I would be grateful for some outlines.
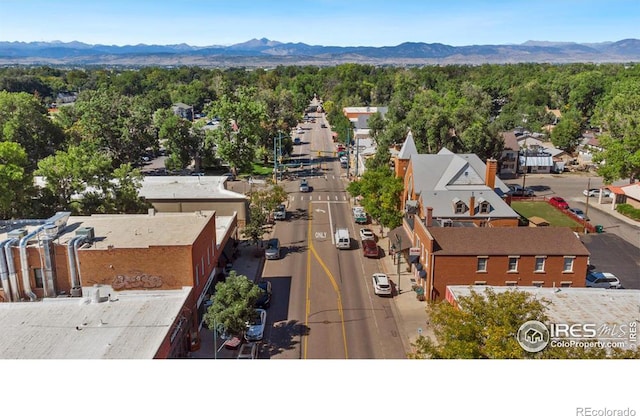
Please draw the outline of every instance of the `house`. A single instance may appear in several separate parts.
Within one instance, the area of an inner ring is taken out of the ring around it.
[[[416,243],[420,253],[417,263],[413,265],[420,283],[431,300],[438,300],[444,297],[448,286],[462,285],[469,286],[479,285],[500,286],[575,287],[584,287],[590,253],[569,227],[502,227],[498,228],[482,227],[458,227],[448,228],[426,223],[425,228],[425,238]]]
[[[544,141],[545,135],[538,133],[531,133],[519,127],[512,131],[500,133],[504,143],[504,148],[500,158],[499,177],[505,179],[511,179],[516,178],[519,173],[549,173],[560,168],[560,166],[564,167],[559,157],[563,151],[550,150],[548,142]],[[556,159],[558,163],[554,162],[554,153]]]
[[[620,204],[625,203],[630,205],[637,209],[640,209],[640,182],[634,182],[636,183],[620,186],[616,186],[610,185],[605,187],[610,190],[613,196],[611,204],[611,209],[615,210],[617,205]]]
[[[497,160],[489,160],[486,165],[474,154],[455,154],[444,148],[437,154],[418,154],[412,137],[409,133],[395,161],[395,175],[404,179],[404,188],[401,200],[401,209],[406,213],[405,218],[411,223],[417,219],[424,221],[428,214],[438,221],[454,223],[465,226],[517,226],[519,216],[504,200],[509,189],[501,180],[496,177]],[[428,213],[426,207],[432,210]],[[409,224],[408,229],[414,228]]]
[[[174,114],[182,118],[190,121],[194,121],[194,107],[183,103],[175,103],[171,108]]]
[[[513,179],[517,177],[518,169],[518,157],[520,148],[514,131],[500,133],[504,143],[504,147],[499,161],[498,172],[499,177],[503,179]]]

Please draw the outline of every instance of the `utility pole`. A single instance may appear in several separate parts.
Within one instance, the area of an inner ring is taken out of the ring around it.
[[[350,140],[349,128],[347,128],[347,136],[345,145],[347,156],[347,177],[349,180],[350,176],[350,159],[351,155]]]
[[[278,172],[277,159],[276,147],[277,145],[275,137],[273,140],[274,144],[273,154],[274,162],[274,181],[277,186],[277,170]]]
[[[586,190],[587,188],[586,203],[585,214],[585,218],[588,218],[589,204],[589,199],[590,181],[590,176],[588,179],[588,184]],[[584,228],[584,232],[586,235],[587,231],[587,229],[585,226]],[[583,222],[585,221],[584,219]]]
[[[357,137],[356,140],[356,148],[355,167],[355,173],[356,181],[358,177],[359,159],[359,137]]]
[[[527,143],[527,139],[525,139],[524,146],[524,161],[523,176],[522,191],[524,195],[525,189],[526,179],[526,175],[528,167],[528,154]]]

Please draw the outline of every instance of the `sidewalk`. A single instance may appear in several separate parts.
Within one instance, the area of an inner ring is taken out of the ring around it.
[[[243,275],[254,282],[258,280],[262,274],[264,262],[264,256],[260,255],[256,256],[257,248],[250,244],[243,242],[238,246],[238,256],[234,262],[232,269],[239,275]],[[191,358],[198,359],[211,359],[215,358],[222,359],[233,359],[237,357],[238,349],[229,349],[222,347],[224,341],[220,339],[217,340],[217,345],[218,353],[214,349],[214,343],[213,332],[207,328],[205,323],[200,332],[200,336],[201,342],[199,350],[191,353]]]
[[[407,271],[407,263],[405,257],[402,258],[400,266],[400,277],[398,280],[398,265],[394,261],[394,256],[387,254],[379,260],[382,270],[389,278],[395,287],[393,298],[391,302],[393,315],[398,327],[402,340],[403,345],[406,353],[410,353],[414,350],[411,345],[420,335],[428,337],[434,338],[433,330],[429,325],[426,309],[428,303],[425,301],[419,301],[416,296],[416,292],[412,288],[419,278],[414,276],[414,271]],[[389,230],[384,229],[385,237],[378,236],[378,245],[388,254],[389,241],[387,236]]]

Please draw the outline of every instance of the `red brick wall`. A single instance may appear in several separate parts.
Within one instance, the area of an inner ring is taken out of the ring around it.
[[[439,300],[444,298],[447,285],[473,285],[477,281],[485,281],[486,285],[505,286],[507,281],[516,281],[518,286],[532,286],[534,281],[543,281],[543,287],[560,287],[562,282],[571,281],[571,287],[585,287],[585,278],[587,271],[587,256],[579,256],[574,259],[573,272],[569,273],[563,272],[564,262],[564,256],[547,256],[545,260],[544,272],[540,273],[534,272],[535,262],[535,256],[521,256],[518,261],[518,272],[508,272],[508,256],[489,256],[487,262],[487,272],[477,272],[477,256],[435,256],[435,268],[433,300]],[[432,290],[429,286],[427,294]]]

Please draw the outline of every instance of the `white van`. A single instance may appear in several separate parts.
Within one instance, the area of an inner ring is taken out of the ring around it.
[[[335,234],[335,243],[337,248],[340,249],[350,249],[350,245],[351,246],[349,233],[347,228],[337,228]]]

